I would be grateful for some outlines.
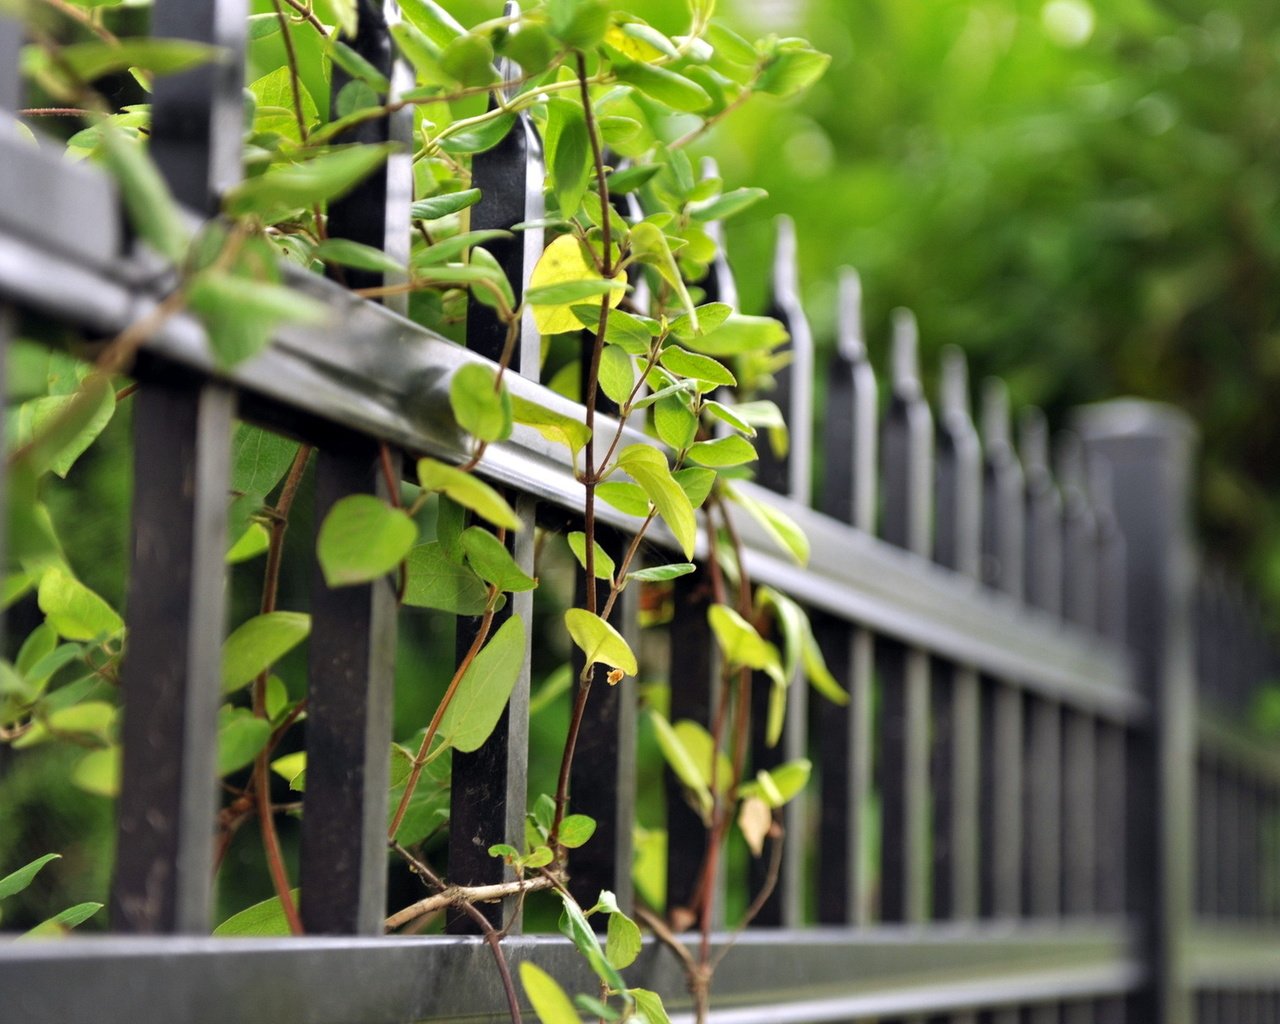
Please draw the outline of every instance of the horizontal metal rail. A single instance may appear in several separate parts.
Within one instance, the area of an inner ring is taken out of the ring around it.
[[[1280,992],[1280,925],[1275,923],[1259,924],[1237,921],[1218,922],[1201,919],[1192,928],[1186,945],[1188,981],[1195,988],[1264,988]]]
[[[59,1024],[92,1016],[96,1024],[133,1024],[143,1006],[148,1020],[252,1024],[397,1024],[406,1020],[497,1021],[506,1018],[506,1006],[488,946],[479,938],[293,939],[214,939],[165,936],[80,938],[54,943],[16,943],[0,949],[0,985],[7,1014],[27,1024]],[[1128,931],[1116,921],[1084,925],[991,925],[749,932],[739,936],[715,976],[713,1022],[751,1022],[840,1020],[893,1013],[917,1013],[1113,996],[1129,992],[1141,982]],[[512,937],[502,944],[511,965],[531,961],[552,972],[570,991],[594,991],[597,984],[574,947],[558,937]],[[626,974],[630,984],[660,991],[673,1011],[688,1010],[684,981],[675,957],[646,939],[646,950]]]
[[[1280,752],[1275,745],[1269,745],[1252,738],[1238,727],[1202,711],[1197,718],[1197,740],[1201,753],[1216,759],[1271,786],[1280,787]]]
[[[1105,716],[1131,720],[1143,710],[1126,656],[1112,646],[934,564],[786,499],[745,484],[744,489],[795,518],[812,544],[811,565],[801,569],[782,555],[763,532],[744,522],[744,537],[754,578],[787,591],[802,601],[958,663]],[[150,354],[233,382],[242,394],[242,411],[274,421],[272,408],[303,414],[397,444],[412,452],[464,459],[466,439],[453,422],[447,397],[450,374],[478,356],[312,273],[288,271],[288,283],[327,304],[331,316],[319,327],[284,326],[268,350],[223,374],[214,362],[199,322],[182,314],[159,325],[146,347]],[[39,237],[29,222],[18,238],[0,235],[0,291],[13,301],[108,336],[152,312],[173,279],[148,272],[144,260],[91,261],[66,255],[70,244],[56,224]],[[491,479],[570,509],[581,509],[584,495],[565,450],[527,428],[518,428],[510,441],[488,448],[479,470]],[[582,408],[541,386],[513,375],[508,378],[513,393],[580,419]],[[86,212],[77,228],[86,238],[110,237],[116,212],[110,207]],[[0,195],[0,225],[16,224],[27,197],[17,190]],[[601,504],[599,518],[623,529],[634,529],[636,520]],[[45,169],[55,195],[65,166],[51,159]],[[611,433],[615,422],[599,416],[597,430]],[[671,545],[670,536],[658,529],[654,541]],[[647,442],[642,434],[627,431],[628,442]],[[76,183],[90,171],[75,167]]]

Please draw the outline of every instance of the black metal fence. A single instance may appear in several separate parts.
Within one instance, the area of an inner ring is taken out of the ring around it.
[[[846,708],[806,709],[804,688],[791,687],[790,727],[776,754],[759,747],[755,767],[809,752],[819,769],[815,796],[789,805],[783,883],[715,976],[714,1021],[883,1021],[1280,1022],[1280,759],[1197,709],[1197,697],[1237,691],[1271,672],[1276,662],[1220,582],[1201,588],[1187,522],[1194,430],[1169,409],[1127,401],[1082,410],[1052,469],[1044,420],[1028,412],[1015,439],[1002,386],[988,384],[975,428],[962,358],[947,359],[936,418],[923,396],[910,317],[898,320],[883,416],[857,317],[856,281],[844,283],[841,338],[826,377],[820,511],[810,509],[812,349],[783,229],[773,304],[790,329],[795,359],[779,397],[795,431],[789,459],[764,458],[751,494],[787,512],[806,530],[814,555],[804,570],[778,556],[764,533],[743,525],[751,573],[810,608],[829,665],[853,698]],[[225,526],[231,425],[237,416],[316,444],[316,519],[342,495],[379,491],[378,446],[460,460],[467,455],[447,403],[449,374],[468,361],[496,357],[490,325],[473,316],[467,351],[328,281],[298,271],[287,279],[330,310],[322,328],[282,328],[267,351],[229,372],[217,371],[199,323],[181,315],[159,325],[136,363],[134,538],[124,674],[124,756],[110,937],[0,946],[0,1018],[16,1021],[376,1022],[503,1018],[504,997],[478,938],[384,938],[387,860],[384,837],[396,602],[388,583],[311,592],[307,785],[301,851],[303,939],[208,939],[218,660],[223,627]],[[0,296],[9,332],[18,314],[50,317],[97,338],[155,310],[169,283],[122,232],[119,197],[109,177],[28,145],[0,129]],[[217,193],[234,180],[240,137],[237,3],[156,0],[154,32],[218,42],[232,56],[218,66],[156,81],[151,149],[178,198],[197,216],[214,212]],[[635,693],[624,686],[593,695],[573,805],[602,822],[596,839],[572,861],[573,887],[591,901],[602,887],[630,900]],[[527,739],[528,678],[485,748],[455,761],[448,877],[462,884],[501,880],[504,867],[483,852],[492,842],[522,843]],[[522,516],[581,514],[581,489],[560,450],[522,430],[488,450],[479,471],[515,494]],[[542,178],[536,136],[527,123],[475,163],[476,225],[510,225],[538,216]],[[669,639],[673,716],[708,720],[714,684],[699,575],[680,581]],[[400,251],[390,207],[406,232],[410,167],[398,161],[332,211],[334,231]],[[669,802],[668,897],[673,906],[689,896],[705,839],[680,799]],[[592,988],[566,940],[514,934],[507,952]],[[537,334],[526,334],[512,391],[573,415],[577,408],[537,383]],[[650,947],[631,972],[681,1007],[683,981],[673,957]],[[363,18],[357,49],[390,72],[381,18]],[[0,60],[0,106],[17,110],[16,61]],[[0,54],[16,53],[18,28],[0,20]],[[727,298],[733,283],[722,261],[709,288]],[[519,275],[528,254],[516,244],[499,257]],[[635,522],[602,508],[607,525],[625,534]]]

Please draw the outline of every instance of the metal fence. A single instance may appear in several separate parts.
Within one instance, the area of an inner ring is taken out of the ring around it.
[[[812,563],[802,570],[776,554],[765,534],[743,525],[750,572],[810,608],[829,665],[853,697],[848,707],[806,708],[803,687],[791,688],[790,726],[776,753],[757,744],[755,767],[809,752],[819,770],[815,796],[789,806],[782,884],[715,976],[715,1022],[879,1020],[1085,1022],[1280,1022],[1280,759],[1196,708],[1200,694],[1237,692],[1274,669],[1275,660],[1221,580],[1201,587],[1187,521],[1195,432],[1176,412],[1130,401],[1082,410],[1053,470],[1044,420],[1027,413],[1015,444],[1002,387],[989,384],[975,428],[962,359],[945,363],[936,418],[923,396],[910,318],[898,321],[885,403],[880,403],[848,284],[838,349],[826,371],[821,503],[810,509],[812,344],[795,288],[793,243],[783,230],[773,300],[794,341],[779,398],[796,434],[789,458],[763,456],[752,494],[793,516],[811,540]],[[134,412],[136,464],[124,696],[124,757],[110,936],[0,946],[0,1018],[17,1022],[235,1021],[364,1023],[504,1017],[504,994],[478,937],[385,937],[385,803],[396,607],[388,583],[328,591],[317,572],[310,605],[308,772],[300,858],[304,939],[211,939],[209,933],[217,667],[223,628],[225,527],[232,418],[240,417],[316,444],[316,521],[342,495],[379,492],[378,447],[461,460],[467,453],[447,403],[449,373],[469,361],[497,357],[495,326],[473,313],[464,349],[329,281],[298,271],[287,280],[329,307],[322,328],[282,328],[267,351],[228,373],[217,370],[198,322],[180,315],[161,324],[139,354]],[[0,299],[7,333],[25,316],[52,318],[94,339],[153,312],[171,282],[123,232],[119,198],[108,176],[27,144],[0,129]],[[153,31],[226,46],[222,64],[156,81],[151,149],[177,197],[198,217],[238,175],[243,12],[235,2],[156,0]],[[571,865],[574,889],[590,901],[604,887],[629,900],[636,695],[625,685],[593,694],[573,788],[574,807],[602,824]],[[448,876],[461,884],[501,880],[503,865],[483,853],[492,842],[522,843],[527,739],[528,678],[485,748],[455,760]],[[561,450],[518,428],[511,441],[488,448],[478,471],[514,494],[522,516],[562,522],[582,513],[582,493]],[[526,122],[473,167],[484,194],[472,226],[507,226],[539,215],[542,179],[536,134]],[[679,582],[669,637],[673,716],[708,721],[714,684],[699,574]],[[400,251],[408,228],[409,164],[397,160],[331,211],[332,232]],[[669,799],[668,893],[673,906],[690,894],[705,838],[682,800]],[[515,934],[506,943],[510,959],[536,961],[583,990],[594,987],[566,940]],[[525,336],[512,391],[574,415],[581,410],[538,384],[537,335]],[[650,946],[630,974],[687,1007],[675,958]],[[0,107],[17,110],[17,26],[0,20]],[[362,17],[357,50],[391,72],[382,18]],[[496,253],[518,280],[536,252],[528,236]],[[734,283],[721,261],[707,290],[729,301]],[[636,522],[602,507],[604,521],[624,537]]]

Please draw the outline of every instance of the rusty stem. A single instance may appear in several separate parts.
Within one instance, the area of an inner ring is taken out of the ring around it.
[[[272,751],[268,745],[255,758],[252,784],[266,859],[274,887],[292,934],[303,934],[302,922],[292,897],[290,880],[274,823],[274,812],[270,795],[269,757]],[[277,603],[284,539],[290,513],[308,461],[313,449],[308,445],[300,445],[273,510],[260,610],[263,615],[274,611]],[[265,694],[269,671],[264,671],[255,680],[253,686],[253,711],[256,716],[266,718]]]

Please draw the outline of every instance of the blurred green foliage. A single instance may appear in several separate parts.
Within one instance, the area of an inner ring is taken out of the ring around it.
[[[919,316],[927,374],[941,345],[957,344],[968,353],[976,377],[994,373],[1008,380],[1016,403],[1039,403],[1060,423],[1076,404],[1129,394],[1175,403],[1196,418],[1204,438],[1198,509],[1208,552],[1247,570],[1272,599],[1280,598],[1280,505],[1275,450],[1280,431],[1277,271],[1280,267],[1280,18],[1269,5],[1242,2],[1116,0],[1093,8],[1086,0],[935,0],[906,4],[883,0],[776,0],[767,4],[725,0],[719,9],[759,32],[772,17],[778,31],[805,35],[835,57],[827,76],[798,104],[761,102],[749,113],[727,119],[700,148],[717,156],[727,184],[762,184],[771,198],[730,225],[729,247],[746,304],[763,304],[772,214],[786,211],[798,222],[803,286],[820,345],[832,338],[836,267],[851,264],[863,274],[873,358],[882,366],[891,308],[909,305]]]

